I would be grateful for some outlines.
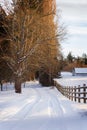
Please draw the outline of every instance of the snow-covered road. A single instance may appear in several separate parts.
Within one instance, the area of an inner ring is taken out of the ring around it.
[[[52,89],[53,88],[42,87],[36,82],[34,83],[29,83],[27,88],[24,88],[22,94],[15,94],[13,90],[9,91],[0,92],[0,130],[87,130],[87,105],[82,104],[78,104],[70,101],[59,93],[56,88]]]

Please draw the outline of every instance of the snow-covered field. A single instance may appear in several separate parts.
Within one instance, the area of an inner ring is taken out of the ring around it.
[[[39,83],[38,85],[38,82],[31,82],[26,84],[26,88],[23,88],[23,90],[22,94],[18,94],[14,93],[14,90],[3,91],[2,93],[0,90],[0,130],[87,130],[87,105],[85,104],[80,104],[70,101],[62,95],[58,91],[56,88],[52,89],[51,87],[41,87]]]
[[[86,84],[87,86],[87,76],[72,76],[72,73],[68,72],[62,72],[61,74],[62,78],[58,79],[55,79],[59,84],[65,87],[66,86],[74,87],[75,86],[80,86],[78,85],[83,86],[83,84]]]

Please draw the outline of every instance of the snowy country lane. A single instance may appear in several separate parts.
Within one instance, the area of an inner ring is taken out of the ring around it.
[[[70,101],[66,98],[60,94],[56,88],[52,89],[51,87],[47,88],[48,87],[42,87],[36,82],[34,83],[29,83],[26,88],[23,88],[23,90],[22,94],[15,94],[13,90],[9,91],[0,92],[0,130],[87,130],[87,105],[82,104],[78,104]]]

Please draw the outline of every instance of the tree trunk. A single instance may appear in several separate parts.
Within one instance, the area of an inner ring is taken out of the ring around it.
[[[17,77],[15,79],[15,92],[17,93],[21,93],[21,78]]]
[[[3,86],[2,81],[0,81],[1,89],[2,92],[3,90]]]

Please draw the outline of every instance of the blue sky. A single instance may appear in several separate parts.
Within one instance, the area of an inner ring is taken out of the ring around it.
[[[65,56],[71,51],[74,56],[80,56],[84,53],[86,53],[87,55],[87,0],[56,0],[57,5],[57,9],[61,10],[60,11],[61,17],[61,22],[63,21],[66,27],[67,27],[68,33],[67,37],[69,37],[65,41],[61,43],[62,48],[62,52],[63,52]]]

